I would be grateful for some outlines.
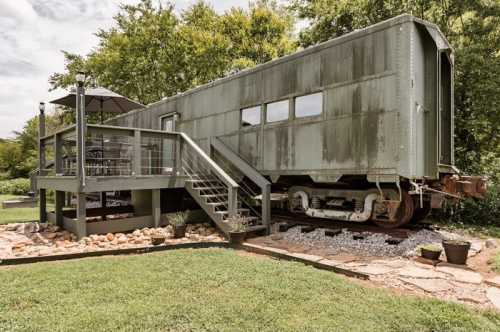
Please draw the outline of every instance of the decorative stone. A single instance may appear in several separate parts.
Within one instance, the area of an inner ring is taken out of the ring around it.
[[[106,237],[108,241],[113,241],[115,237],[112,233],[108,233],[107,235],[106,233]]]
[[[402,277],[406,277],[422,279],[432,279],[443,278],[446,276],[441,273],[437,272],[432,269],[420,268],[421,267],[412,266],[410,265],[399,270],[398,275]]]
[[[497,248],[497,243],[495,239],[487,239],[485,242],[485,247],[490,249]]]
[[[491,287],[486,290],[486,295],[495,308],[500,309],[500,288],[495,287]]]
[[[481,284],[482,280],[483,280],[482,276],[478,273],[470,270],[467,270],[457,265],[446,263],[441,263],[436,267],[436,271],[446,273],[452,275],[455,280],[461,282],[466,283],[477,284]]]
[[[395,268],[387,266],[381,265],[366,265],[368,266],[363,266],[356,268],[356,271],[367,274],[374,275],[381,275],[389,273],[395,270]]]
[[[402,281],[408,284],[418,287],[418,288],[430,293],[435,293],[447,291],[452,289],[452,285],[448,281],[441,279],[432,279],[410,278],[398,278]]]
[[[495,277],[485,280],[485,283],[492,286],[500,288],[500,276],[495,276]]]

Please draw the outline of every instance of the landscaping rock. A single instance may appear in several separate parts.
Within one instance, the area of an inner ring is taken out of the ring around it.
[[[470,270],[465,269],[459,266],[443,262],[437,265],[436,270],[437,271],[449,274],[453,276],[454,280],[465,283],[477,284],[481,284],[482,280],[483,280],[482,276],[478,273]]]
[[[500,288],[500,276],[495,276],[495,277],[485,280],[485,283],[492,286]]]
[[[444,278],[447,276],[443,274],[438,272],[437,272],[432,269],[422,268],[415,266],[410,265],[403,268],[398,271],[398,275],[402,277],[407,277],[419,279],[433,279]]]
[[[489,287],[486,291],[486,295],[489,300],[493,305],[496,309],[500,309],[500,288],[494,287]]]
[[[417,287],[420,289],[430,293],[437,293],[446,291],[451,290],[453,286],[447,281],[442,279],[430,279],[398,278],[402,281],[406,283]]]
[[[493,249],[498,247],[497,243],[495,239],[487,239],[485,242],[485,247],[489,249]]]

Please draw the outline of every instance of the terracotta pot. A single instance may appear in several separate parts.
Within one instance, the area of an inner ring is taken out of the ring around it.
[[[431,250],[423,248],[421,248],[421,256],[424,258],[432,260],[438,260],[442,252],[442,250],[437,251],[435,250]]]
[[[454,264],[465,265],[467,260],[468,254],[471,244],[470,242],[465,241],[443,240],[442,244],[446,254],[447,262]]]
[[[230,232],[229,235],[229,242],[233,244],[241,244],[244,242],[246,235],[246,233],[244,232]]]
[[[159,245],[163,244],[165,241],[166,237],[162,235],[153,235],[151,238],[152,244],[156,246]]]
[[[174,236],[174,238],[178,239],[181,238],[185,237],[186,229],[186,224],[182,225],[173,226]]]

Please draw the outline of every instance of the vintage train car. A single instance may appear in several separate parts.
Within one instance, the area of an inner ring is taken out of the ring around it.
[[[134,111],[112,119],[109,124],[120,126],[181,131],[186,133],[206,150],[211,136],[219,138],[262,174],[272,180],[274,191],[288,191],[292,210],[302,210],[310,216],[363,222],[371,219],[381,226],[394,227],[425,216],[438,196],[448,195],[457,196],[461,190],[474,195],[482,191],[484,183],[477,179],[459,179],[454,165],[453,146],[453,50],[437,26],[408,15],[402,15],[242,72],[235,74],[152,104],[142,110]]]

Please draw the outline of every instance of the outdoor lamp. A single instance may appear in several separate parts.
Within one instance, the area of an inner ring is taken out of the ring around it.
[[[44,102],[40,102],[39,105],[39,110],[41,114],[43,114],[45,110],[45,104]]]
[[[77,73],[75,77],[77,82],[79,86],[83,86],[83,84],[85,80],[85,73],[80,71],[80,72]]]

